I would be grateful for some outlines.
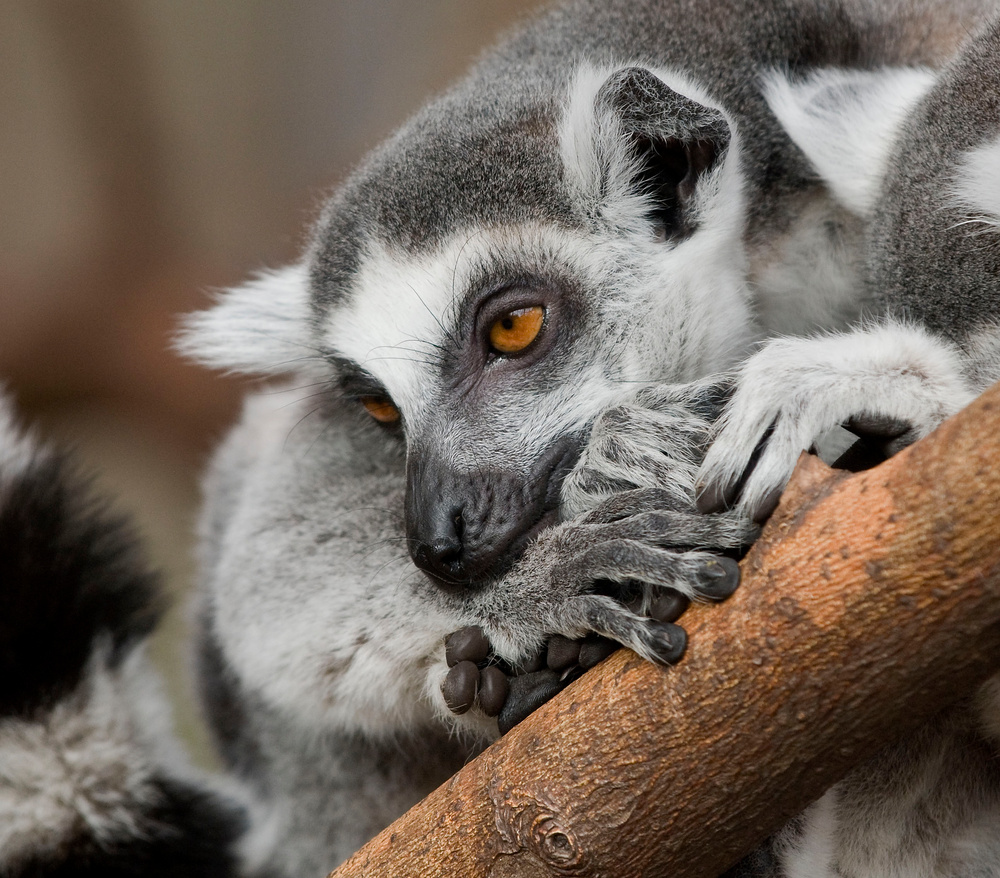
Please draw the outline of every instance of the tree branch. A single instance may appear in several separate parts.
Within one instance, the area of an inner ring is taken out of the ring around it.
[[[997,536],[1000,484],[1000,384],[930,436],[873,470],[851,475],[831,471],[814,458],[803,457],[781,504],[743,564],[743,585],[724,605],[693,607],[684,618],[690,641],[687,655],[675,669],[656,668],[623,649],[547,704],[368,844],[333,874],[338,877],[415,875],[491,876],[626,875],[717,876],[864,759],[973,691],[996,666],[1000,648],[1000,540]]]

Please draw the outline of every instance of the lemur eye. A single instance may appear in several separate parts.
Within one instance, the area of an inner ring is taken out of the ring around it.
[[[489,335],[490,344],[495,352],[504,355],[518,353],[526,349],[535,339],[541,330],[545,315],[545,309],[541,306],[533,306],[510,311],[495,321],[490,328]]]
[[[400,422],[401,414],[398,408],[390,401],[387,398],[379,396],[368,396],[360,398],[360,401],[369,414],[378,422],[385,425],[392,425]]]

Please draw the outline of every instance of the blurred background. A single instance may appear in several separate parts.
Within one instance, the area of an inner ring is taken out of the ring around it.
[[[211,289],[235,284],[258,268],[279,266],[295,257],[323,196],[356,161],[428,97],[454,79],[497,34],[538,4],[538,0],[4,0],[0,5],[0,298],[0,379],[42,436],[72,446],[120,509],[134,516],[176,600],[155,648],[177,703],[189,706],[183,596],[193,577],[192,536],[198,500],[198,474],[213,446],[236,415],[244,385],[183,363],[170,352],[169,341],[180,314],[206,305]],[[179,713],[179,726],[200,760],[208,760],[197,719],[187,706]]]

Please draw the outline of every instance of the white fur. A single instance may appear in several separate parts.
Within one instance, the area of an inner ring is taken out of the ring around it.
[[[756,508],[774,489],[784,487],[801,451],[808,449],[816,436],[856,415],[863,413],[889,416],[911,423],[917,435],[924,435],[974,399],[962,375],[963,360],[958,350],[917,327],[889,324],[816,338],[780,339],[769,342],[741,368],[739,388],[720,423],[718,435],[707,454],[698,479],[703,484],[730,485],[739,479],[764,433],[773,425],[773,434],[741,493],[740,508]]]
[[[834,870],[834,859],[837,841],[836,837],[837,823],[836,817],[837,793],[835,788],[829,791],[802,814],[803,823],[802,832],[794,845],[780,852],[783,878],[837,878],[838,873]]]
[[[745,276],[754,292],[754,313],[764,334],[801,334],[821,328],[842,328],[858,316],[859,281],[857,261],[860,227],[856,218],[827,198],[813,198],[795,207],[799,214],[789,233],[770,238],[747,257],[743,243],[744,200],[740,167],[740,134],[719,105],[701,88],[677,71],[656,68],[653,72],[675,91],[718,111],[730,122],[731,142],[723,161],[700,181],[694,205],[701,227],[696,235],[676,249],[704,274],[702,296],[692,295],[684,301],[711,302],[719,284],[712,276],[727,271]],[[647,198],[634,191],[635,166],[617,117],[597,105],[596,96],[609,75],[629,64],[612,67],[581,66],[574,77],[559,125],[559,143],[567,178],[599,228],[608,227],[634,243],[650,236]],[[793,86],[776,76],[773,80],[776,95],[805,115],[803,86]],[[740,320],[754,333],[748,314],[721,303],[702,317],[709,321]],[[662,268],[664,299],[671,289],[673,266]]]
[[[580,66],[573,80],[558,129],[560,150],[568,181],[573,184],[594,219],[599,218],[613,228],[625,230],[635,235],[649,234],[648,225],[642,219],[648,199],[634,191],[631,185],[635,173],[634,160],[628,149],[628,141],[617,118],[608,111],[600,112],[596,100],[600,88],[613,72],[629,65],[623,64],[617,67]]]
[[[764,94],[773,112],[834,194],[846,207],[865,217],[874,207],[895,139],[906,116],[933,85],[935,78],[931,71],[920,68],[884,68],[875,72],[835,69],[815,71],[802,81],[792,81],[782,72],[772,72],[764,78]]]
[[[431,604],[410,595],[411,583],[420,576],[410,562],[397,524],[402,504],[402,473],[389,470],[376,448],[369,451],[364,464],[338,457],[344,425],[300,425],[302,404],[288,404],[287,396],[270,394],[250,398],[243,423],[224,448],[219,464],[228,467],[227,456],[233,454],[236,468],[247,453],[255,460],[232,507],[226,510],[225,539],[209,572],[214,588],[209,596],[221,645],[243,681],[275,707],[309,728],[360,730],[377,738],[428,723],[435,710],[422,697],[426,670],[416,658],[443,653],[443,636],[461,625],[459,617],[436,613]]]
[[[25,858],[57,850],[61,844],[86,831],[98,844],[111,845],[117,839],[143,834],[137,811],[156,803],[157,790],[151,781],[152,768],[146,742],[136,722],[133,698],[150,683],[143,654],[134,652],[123,668],[113,671],[108,668],[101,648],[96,653],[79,688],[38,720],[11,718],[0,719],[0,867],[15,868]],[[129,682],[128,677],[142,677],[137,686]]]
[[[568,282],[607,291],[603,301],[592,305],[600,309],[604,350],[582,361],[572,381],[547,399],[532,396],[530,419],[510,419],[523,434],[520,441],[530,449],[556,434],[578,429],[620,394],[621,386],[656,373],[665,380],[681,381],[729,367],[746,351],[753,337],[742,253],[731,194],[723,188],[726,175],[720,175],[717,193],[706,199],[705,222],[691,237],[674,246],[657,242],[644,232],[639,241],[605,233],[579,234],[554,226],[524,226],[456,235],[432,253],[416,258],[386,251],[371,253],[361,266],[349,303],[332,310],[322,332],[322,346],[361,365],[383,384],[402,413],[412,436],[433,415],[440,347],[479,344],[478,339],[459,338],[458,307],[469,289],[470,278],[488,272],[493,264],[517,264],[526,273],[557,274]],[[459,442],[454,449],[456,463],[469,454],[469,445]],[[634,318],[637,312],[648,316],[640,322]]]
[[[457,318],[457,299],[465,289],[469,275],[482,248],[482,234],[476,232],[455,238],[434,252],[416,258],[393,252],[371,243],[354,280],[349,301],[333,310],[322,329],[323,346],[356,363],[379,380],[408,420],[412,421],[429,401],[428,394],[433,391],[435,367]]]
[[[981,224],[994,229],[1000,228],[1000,138],[967,152],[958,163],[952,187],[951,198],[952,204],[966,215],[966,223]]]
[[[742,216],[743,200],[739,164],[739,136],[731,117],[707,92],[689,77],[675,70],[649,67],[638,62],[611,66],[580,65],[572,81],[558,127],[560,151],[568,180],[592,217],[614,230],[639,238],[652,235],[646,218],[650,196],[635,191],[634,182],[639,168],[630,148],[630,141],[614,113],[608,108],[599,106],[597,96],[604,82],[616,71],[636,66],[648,69],[674,91],[720,113],[729,125],[731,140],[726,156],[699,184],[692,208],[706,226],[713,223],[738,229]]]
[[[185,356],[211,368],[229,372],[257,375],[279,375],[302,371],[319,359],[311,333],[308,273],[306,265],[292,265],[281,270],[263,272],[245,285],[222,292],[213,308],[187,316],[175,344],[177,350]]]

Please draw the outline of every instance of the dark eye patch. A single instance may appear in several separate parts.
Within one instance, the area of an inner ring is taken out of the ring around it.
[[[369,373],[354,362],[345,358],[331,357],[328,358],[335,367],[338,374],[337,385],[343,397],[356,403],[362,408],[384,429],[395,431],[401,428],[401,414],[384,386]]]

